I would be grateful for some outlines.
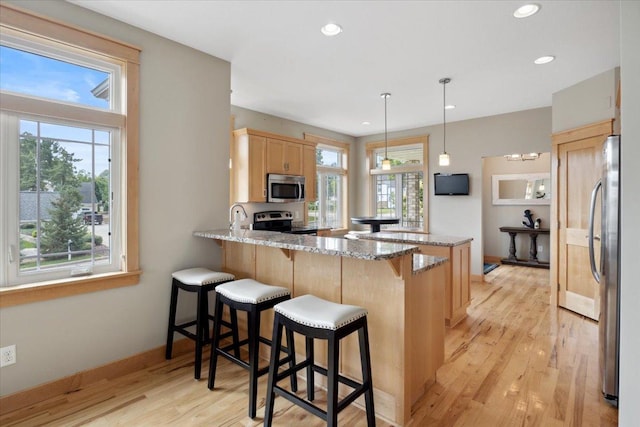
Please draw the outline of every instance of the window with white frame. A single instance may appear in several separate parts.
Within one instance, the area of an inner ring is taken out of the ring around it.
[[[346,216],[347,162],[347,152],[344,148],[335,146],[322,144],[317,146],[316,152],[317,172],[317,193],[317,201],[308,203],[308,216],[309,222],[314,222],[320,227],[327,227],[335,229],[346,228],[345,220]]]
[[[387,156],[391,161],[391,170],[381,170],[381,163],[385,155],[385,148],[373,144],[369,146],[370,162],[374,167],[370,170],[372,202],[371,208],[373,215],[379,217],[400,218],[399,224],[383,226],[383,228],[398,228],[425,231],[425,209],[424,196],[425,180],[424,162],[425,144],[421,142],[401,144],[394,144],[387,148]]]
[[[137,114],[128,102],[131,90],[126,83],[137,84],[137,61],[137,49],[125,47],[121,50],[130,58],[116,59],[120,44],[114,50],[112,41],[65,26],[57,34],[63,40],[57,41],[45,33],[51,28],[32,15],[3,6],[0,39],[1,146],[0,177],[0,210],[3,219],[0,232],[0,286],[47,283],[66,285],[65,279],[96,274],[125,273],[137,269],[137,252],[132,253],[132,264],[124,260],[128,249],[134,242],[126,232],[125,218],[137,218],[137,200],[132,200],[124,185],[125,177],[132,179],[131,185],[137,185],[137,172],[128,168],[125,161],[127,154],[137,152],[137,133],[127,129],[127,112]],[[87,49],[84,44],[99,46],[103,42],[109,54]],[[98,286],[105,288],[110,286],[109,278]],[[27,28],[19,28],[16,23],[24,24]],[[81,284],[76,278],[72,283]]]

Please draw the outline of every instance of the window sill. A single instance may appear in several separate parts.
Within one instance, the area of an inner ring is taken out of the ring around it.
[[[59,280],[20,285],[0,289],[0,308],[8,307],[70,296],[109,289],[120,287],[135,285],[139,283],[139,278],[142,272],[138,271],[109,273]]]

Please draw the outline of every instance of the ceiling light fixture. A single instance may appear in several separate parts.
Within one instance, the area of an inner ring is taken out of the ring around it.
[[[536,4],[525,4],[517,9],[512,15],[516,18],[526,18],[531,16],[535,14],[540,10],[540,6]]]
[[[439,83],[443,85],[443,153],[439,155],[439,166],[449,166],[450,162],[450,157],[446,150],[446,104],[446,85],[452,80],[449,78],[443,78],[439,80]]]
[[[363,125],[367,126],[371,124],[369,121],[363,121],[362,124]]]
[[[446,104],[445,109],[449,110],[454,109],[457,107],[454,105],[449,104],[451,105],[447,105]]]
[[[384,119],[385,129],[385,155],[381,165],[383,170],[390,170],[391,168],[391,161],[388,159],[387,154],[387,148],[388,144],[387,137],[387,99],[392,95],[389,93],[383,93],[380,95],[383,99],[384,97],[385,113]]]
[[[537,65],[541,65],[549,63],[555,60],[555,56],[549,55],[547,56],[543,56],[538,58],[533,62]]]
[[[531,152],[533,153],[517,154],[510,154],[503,156],[509,161],[521,161],[532,160],[536,160],[540,157],[540,153]]]
[[[333,23],[329,23],[321,27],[321,31],[324,35],[329,37],[338,35],[339,34],[343,31],[342,27],[340,25]]]

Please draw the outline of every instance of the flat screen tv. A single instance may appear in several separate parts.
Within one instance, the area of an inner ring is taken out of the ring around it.
[[[469,195],[469,177],[467,173],[455,174],[448,174],[434,173],[434,195]]]

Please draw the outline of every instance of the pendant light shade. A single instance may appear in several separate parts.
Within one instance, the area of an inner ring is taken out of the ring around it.
[[[439,166],[450,166],[450,157],[446,150],[446,85],[452,80],[449,78],[443,78],[439,80],[439,83],[443,85],[443,153],[439,155]]]
[[[389,93],[383,93],[380,95],[383,99],[384,97],[385,111],[385,116],[384,120],[385,126],[385,155],[381,165],[382,170],[390,170],[391,168],[391,162],[389,158],[388,160],[387,153],[387,143],[388,145],[387,136],[387,99],[392,95]]]

